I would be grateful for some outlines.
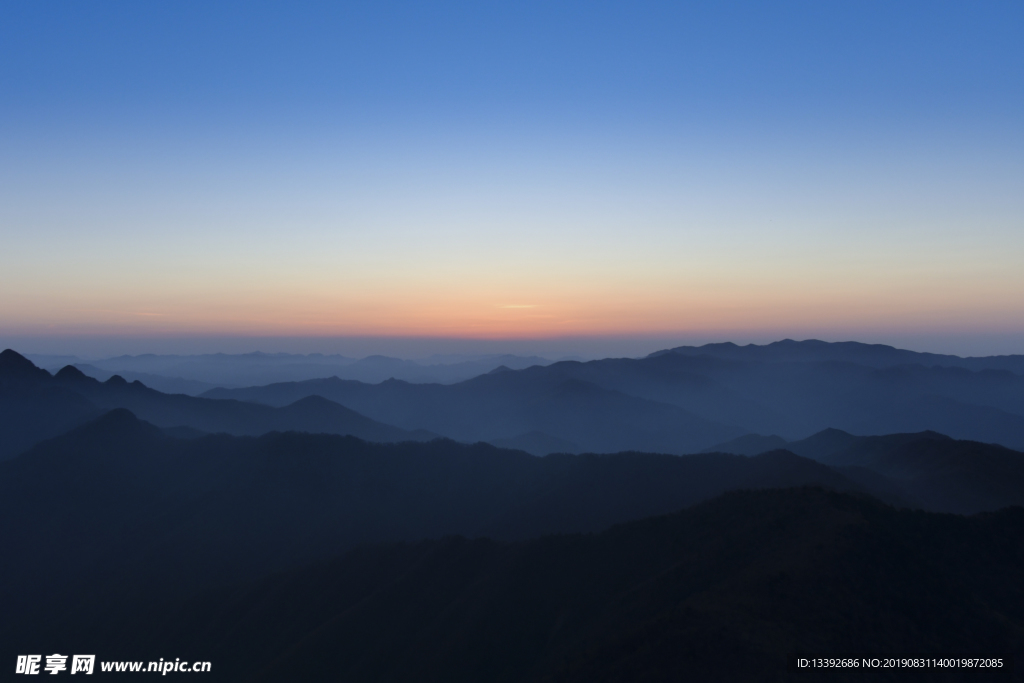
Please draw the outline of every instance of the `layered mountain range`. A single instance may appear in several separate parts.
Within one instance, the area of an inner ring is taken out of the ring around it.
[[[697,451],[746,433],[776,435],[785,440],[800,439],[830,427],[864,435],[933,430],[960,438],[1024,449],[1024,356],[973,358],[916,353],[879,345],[785,341],[765,346],[722,344],[672,349],[640,359],[609,359],[586,362],[567,361],[515,371],[501,370],[448,386],[388,381],[374,385],[332,378],[230,390],[210,390],[204,397],[240,399],[281,407],[311,394],[328,398],[377,420],[407,429],[424,429],[464,441],[484,440],[541,454],[554,451],[607,452],[629,449],[682,453]]]
[[[85,361],[73,356],[29,355],[38,366],[55,371],[67,365],[73,365],[87,375],[103,381],[114,375],[119,375],[130,381],[138,380],[151,387],[168,393],[184,393],[194,396],[215,387],[242,387],[286,381],[298,381],[332,376],[372,383],[394,378],[412,382],[451,383],[465,380],[503,366],[515,369],[550,364],[551,360],[535,356],[520,356],[509,354],[447,355],[414,360],[396,358],[377,354],[358,359],[339,355],[272,353],[254,352],[239,354],[160,355],[156,354],[126,355]]]
[[[147,387],[137,380],[130,383],[116,375],[104,382],[88,377],[71,365],[52,375],[11,350],[0,353],[0,460],[14,456],[43,439],[57,435],[115,408],[125,408],[156,426],[172,429],[180,436],[214,433],[257,435],[273,431],[298,431],[352,435],[374,441],[387,442],[430,439],[437,435],[422,431],[410,431],[377,422],[341,405],[316,396],[310,396],[280,408],[242,401],[205,399],[179,394],[166,394]]]
[[[781,450],[828,466],[862,489],[890,501],[937,511],[970,513],[1020,503],[1022,473],[1018,451],[982,440],[956,439],[928,430],[880,436],[857,436],[830,426],[804,439],[790,441],[778,436],[758,436],[698,417],[675,405],[600,387],[583,376],[638,393],[659,384],[666,394],[700,385],[710,394],[718,391],[711,383],[669,370],[696,359],[707,366],[721,362],[706,355],[665,353],[637,361],[613,360],[493,372],[470,381],[448,386],[387,381],[375,386],[336,378],[212,393],[207,398],[165,394],[116,376],[100,383],[69,365],[53,376],[9,349],[0,355],[0,457],[13,457],[44,439],[58,435],[116,409],[122,409],[176,437],[196,438],[209,433],[248,436],[290,431],[354,436],[372,442],[428,441],[444,435],[466,442],[489,441],[497,446],[533,452],[578,452],[580,442],[590,445],[590,452],[640,452],[680,454],[708,451],[749,456]],[[896,367],[904,373],[954,373],[962,385],[984,383],[990,376],[1011,389],[1020,378],[1006,370]],[[807,371],[814,377],[833,368],[834,359],[789,362],[791,351],[782,343],[783,365],[759,370],[768,373]],[[492,435],[530,429],[505,439]],[[893,371],[866,369],[869,377]],[[362,413],[390,418],[397,426]],[[725,355],[737,353],[737,347],[724,346]],[[214,398],[225,394],[250,400]],[[975,431],[985,431],[984,423],[974,425]],[[827,346],[818,353],[837,351]],[[414,428],[426,424],[434,430]]]
[[[786,680],[786,655],[793,653],[989,653],[1024,657],[1024,514],[1024,454],[988,438],[973,440],[929,430],[867,435],[826,422],[845,404],[863,420],[885,417],[877,406],[920,405],[931,426],[951,400],[967,426],[988,435],[1004,423],[971,422],[969,410],[1010,412],[1019,384],[1013,358],[992,360],[1005,367],[906,364],[904,351],[811,344],[803,361],[798,346],[680,349],[637,360],[618,359],[493,372],[450,386],[389,381],[374,385],[332,378],[196,396],[166,394],[115,375],[102,383],[69,366],[52,375],[11,350],[0,353],[0,573],[0,658],[35,652],[98,653],[102,659],[155,661],[167,656],[214,662],[213,680],[475,681]],[[772,420],[827,424],[809,435],[783,429],[747,429],[749,415]],[[848,672],[801,675],[800,680],[863,680]],[[936,671],[930,680],[962,680],[956,671]]]

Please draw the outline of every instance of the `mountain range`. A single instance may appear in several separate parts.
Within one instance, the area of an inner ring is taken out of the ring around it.
[[[359,359],[339,355],[271,353],[254,352],[243,354],[161,355],[157,354],[125,355],[87,361],[71,356],[29,355],[29,359],[54,373],[67,365],[73,365],[89,376],[104,381],[113,375],[119,375],[129,381],[139,380],[148,386],[169,393],[183,393],[195,395],[216,387],[242,387],[286,381],[297,381],[335,376],[372,383],[394,378],[417,383],[451,383],[465,380],[503,366],[515,369],[550,364],[551,360],[535,356],[520,356],[508,354],[457,355],[437,356],[416,360],[401,359],[382,355],[374,355]]]
[[[607,452],[629,449],[683,453],[701,450],[745,433],[775,434],[787,441],[801,439],[830,427],[862,435],[935,430],[958,438],[1024,449],[1024,381],[1022,356],[971,358],[925,354],[866,344],[784,341],[764,346],[721,344],[666,350],[641,359],[609,359],[586,362],[567,361],[517,370],[504,369],[448,386],[387,381],[375,385],[332,378],[237,389],[214,389],[202,395],[212,398],[231,398],[280,406],[310,395],[321,395],[377,420],[406,429],[423,429],[461,440],[513,444],[539,454],[556,451]]]
[[[430,443],[372,444],[350,437],[290,433],[251,437],[176,438],[119,408],[0,465],[0,539],[7,559],[0,566],[0,648],[6,657],[47,646],[55,652],[100,652],[105,659],[155,660],[165,655],[215,662],[211,680],[463,681],[786,680],[786,656],[793,653],[914,653],[1024,655],[1024,507],[971,517],[898,510],[860,493],[865,488],[835,469],[783,450],[752,457],[715,453],[680,457],[647,454],[531,456],[521,452],[436,440]],[[828,432],[811,445],[843,461],[856,438]],[[845,671],[800,680],[863,680]],[[930,680],[963,680],[961,672],[931,672]]]
[[[1008,369],[907,366],[871,367],[833,359],[745,361],[689,352],[516,370],[502,368],[454,385],[329,379],[248,389],[231,398],[168,395],[115,375],[101,383],[69,365],[52,375],[11,350],[0,353],[0,562],[0,659],[30,652],[96,652],[103,660],[155,660],[169,656],[214,662],[209,680],[469,681],[790,680],[785,657],[794,653],[966,653],[1024,657],[1024,453],[997,444],[961,439],[935,431],[861,435],[831,426],[795,440],[780,430],[761,435],[709,419],[664,398],[718,397],[702,410],[763,405],[734,388],[760,377],[792,377],[790,388],[820,388],[822,402],[840,403],[824,378],[854,374],[873,392],[877,372],[912,378],[951,371],[962,385],[1017,376]],[[863,672],[811,673],[798,680],[863,680]],[[930,671],[931,680],[963,680],[961,671]],[[573,453],[584,443],[607,452]]]
[[[178,430],[178,434],[219,433],[254,435],[286,430],[353,435],[381,442],[431,439],[437,435],[423,431],[405,430],[380,423],[318,396],[309,396],[281,408],[233,400],[217,400],[161,393],[137,381],[130,383],[116,375],[104,382],[88,377],[72,366],[66,366],[55,375],[36,367],[24,357],[9,349],[0,354],[0,460],[15,456],[41,440],[57,435],[115,408],[126,408],[156,426]]]
[[[79,397],[74,410],[48,412],[42,408],[32,421],[54,427],[34,430],[31,434],[55,435],[68,424],[95,415],[96,411],[125,407],[141,418],[163,428],[185,427],[203,432],[255,435],[277,430],[348,434],[375,441],[425,440],[440,435],[470,442],[503,437],[519,438],[533,431],[541,432],[544,446],[551,443],[551,432],[564,435],[565,450],[611,452],[630,449],[681,454],[739,435],[740,430],[696,417],[677,407],[606,390],[584,382],[556,380],[548,383],[525,382],[519,387],[503,378],[531,377],[505,368],[456,385],[415,384],[392,380],[376,385],[334,378],[310,381],[319,390],[299,392],[295,399],[272,406],[253,400],[226,398],[213,391],[201,397],[166,394],[114,375],[104,383],[88,377],[71,365],[52,376],[9,349],[0,356],[0,383],[6,367],[32,367],[34,380],[14,388],[13,402],[29,406],[28,397],[52,390]],[[350,409],[351,396],[339,402],[335,385],[375,394],[374,400],[385,403],[393,421],[367,417],[365,410]],[[14,422],[0,443],[16,444],[0,453],[0,457],[11,457],[34,437],[23,434],[26,423]],[[423,416],[429,416],[428,421],[442,430],[392,426],[395,422],[416,423]],[[404,406],[412,415],[401,416],[403,397],[416,403]],[[437,400],[438,393],[456,398],[446,403]]]
[[[88,386],[70,369],[57,374],[51,388],[65,392],[68,401],[54,427],[29,429],[32,420],[14,419],[15,427],[31,434],[3,441],[2,458],[44,436],[57,434],[89,410],[76,394],[99,410],[123,406],[160,427],[187,427],[201,431],[256,435],[274,429],[299,429],[352,434],[374,440],[397,440],[438,435],[468,442],[482,441],[535,453],[640,450],[680,454],[699,451],[747,434],[775,434],[784,442],[800,440],[830,427],[860,435],[937,431],[958,438],[1024,449],[1024,375],[1018,374],[1020,356],[965,359],[864,344],[784,341],[764,346],[720,344],[672,349],[640,359],[609,359],[588,362],[566,361],[516,370],[504,366],[455,384],[419,383],[389,380],[374,384],[334,377],[235,389],[216,388],[200,396],[282,408],[317,395],[381,425],[371,431],[351,425],[329,422],[320,403],[320,416],[304,423],[292,421],[302,408],[293,408],[291,418],[240,405],[214,407],[181,397],[168,398],[137,381],[122,383],[116,374],[99,385]],[[22,413],[32,401],[25,400],[6,414]]]

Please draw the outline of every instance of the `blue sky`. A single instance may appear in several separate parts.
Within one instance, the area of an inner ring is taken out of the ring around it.
[[[0,228],[8,248],[0,256],[0,339],[72,346],[86,339],[135,340],[139,352],[177,338],[222,345],[227,337],[323,339],[327,352],[344,337],[535,339],[761,340],[805,336],[887,342],[962,353],[1024,352],[1024,11],[1022,3],[607,3],[384,3],[14,2],[0,9]]]

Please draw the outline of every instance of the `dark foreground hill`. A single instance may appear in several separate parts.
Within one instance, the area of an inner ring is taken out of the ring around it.
[[[729,494],[680,513],[619,525],[600,534],[554,536],[514,544],[460,538],[355,549],[342,557],[172,605],[122,601],[104,610],[49,619],[46,643],[60,651],[94,651],[139,659],[172,656],[214,662],[211,680],[246,681],[600,682],[605,681],[938,681],[1021,680],[1020,672],[930,671],[923,677],[903,671],[842,671],[786,673],[787,654],[997,654],[1024,657],[1024,510],[1016,508],[972,518],[896,510],[868,498],[808,488]]]
[[[818,484],[845,490],[862,489],[831,468],[783,451],[755,458],[717,454],[686,456],[639,454],[536,457],[483,444],[469,446],[441,439],[427,443],[375,444],[348,437],[277,432],[258,438],[219,435],[177,439],[119,409],[92,422],[0,465],[0,541],[7,559],[0,567],[0,613],[76,594],[78,586],[93,581],[142,585],[171,594],[296,565],[367,542],[406,541],[456,534],[516,540],[549,533],[597,531],[617,522],[668,512],[734,489]]]

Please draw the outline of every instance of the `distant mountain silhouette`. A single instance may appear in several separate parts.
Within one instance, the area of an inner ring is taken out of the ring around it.
[[[571,361],[495,373],[445,387],[388,382],[372,385],[328,379],[208,392],[207,397],[240,399],[281,406],[307,395],[319,394],[378,420],[408,429],[421,428],[459,439],[497,441],[536,431],[576,444],[583,450],[609,452],[626,449],[655,450],[676,453],[700,451],[747,433],[774,434],[788,440],[800,439],[832,426],[858,435],[935,430],[950,436],[1024,449],[1024,376],[1011,371],[1024,356],[964,359],[863,344],[788,341],[764,346],[711,345],[670,350],[641,359],[608,359],[583,363]],[[686,430],[673,430],[672,424],[686,425]]]
[[[681,454],[707,450],[748,433],[773,434],[789,440],[834,427],[853,434],[941,431],[955,438],[1024,449],[1024,376],[1001,370],[913,365],[868,367],[843,361],[815,361],[820,355],[878,355],[904,360],[909,352],[863,345],[792,342],[764,347],[733,347],[727,355],[781,356],[781,360],[751,361],[672,352],[637,360],[613,359],[585,363],[571,362],[489,373],[454,385],[414,384],[393,379],[376,385],[334,378],[233,390],[215,389],[201,397],[169,396],[115,376],[102,383],[88,381],[81,373],[62,372],[48,385],[45,372],[8,354],[6,392],[31,392],[53,386],[85,398],[38,419],[23,415],[9,424],[0,454],[7,457],[41,438],[58,433],[100,410],[123,406],[162,428],[186,426],[200,431],[255,435],[276,429],[352,434],[374,440],[425,439],[437,434],[469,442],[481,440],[534,453],[646,451]],[[300,419],[301,409],[278,414],[265,407],[284,407],[309,396],[320,396],[358,413],[315,411]],[[18,394],[11,405],[32,406],[28,397]],[[789,359],[807,348],[810,358],[797,363]]]
[[[808,488],[729,494],[682,512],[616,526],[598,535],[553,536],[516,544],[453,537],[421,543],[360,547],[339,558],[174,604],[156,599],[132,601],[123,586],[98,614],[82,599],[62,614],[37,612],[5,646],[13,652],[43,632],[60,651],[173,652],[189,659],[214,660],[216,681],[428,681],[462,682],[743,681],[786,680],[786,656],[793,653],[883,655],[892,653],[1024,655],[1024,561],[1024,510],[1017,508],[975,518],[898,511],[866,498]],[[864,681],[866,673],[860,669],[801,674],[800,680]],[[931,669],[927,681],[968,681],[962,670]],[[882,674],[877,680],[904,680]]]
[[[79,358],[41,355],[29,357],[42,367],[55,370],[69,364],[77,365],[88,375],[104,381],[113,374],[118,374],[131,381],[138,379],[148,386],[169,393],[196,395],[217,386],[234,387],[339,376],[343,378],[375,383],[392,378],[414,382],[453,383],[484,374],[501,365],[515,369],[551,364],[550,360],[534,356],[496,355],[482,355],[437,357],[413,361],[379,355],[358,359],[335,355],[312,354],[258,353],[240,354],[163,355],[147,354],[100,359],[84,363]]]
[[[136,381],[130,383],[116,374],[103,383],[89,377],[73,366],[66,366],[53,377],[13,351],[6,350],[0,359],[0,459],[10,458],[42,440],[62,433],[105,411],[117,408],[127,408],[155,425],[165,428],[187,428],[201,432],[252,435],[289,430],[352,435],[375,441],[429,440],[437,435],[422,431],[408,431],[378,422],[324,399],[308,397],[289,406],[278,408],[236,401],[218,401],[182,395],[170,395],[151,389]]]
[[[197,396],[212,389],[217,388],[216,384],[170,376],[126,370],[114,372],[102,369],[89,364],[77,363],[73,366],[88,376],[104,382],[115,374],[124,377],[128,382],[139,381],[149,387],[168,394],[186,394],[192,396]]]
[[[484,375],[453,385],[421,384],[389,381],[374,385],[334,378],[235,390],[216,389],[203,395],[209,398],[231,398],[281,406],[308,395],[321,395],[381,421],[409,429],[422,428],[463,441],[503,442],[536,431],[565,443],[575,444],[578,451],[603,452],[634,450],[680,454],[696,452],[709,445],[740,435],[743,430],[696,416],[673,405],[639,398],[539,367],[519,371],[508,371]]]
[[[1024,375],[1024,355],[1013,355],[982,357],[969,357],[909,351],[882,344],[868,344],[857,342],[826,342],[818,340],[797,341],[787,339],[764,345],[749,344],[742,346],[729,342],[707,344],[699,347],[685,346],[654,352],[650,358],[668,354],[711,357],[732,360],[763,362],[845,362],[876,368],[884,368],[905,365],[937,366],[975,370],[1002,370]]]

